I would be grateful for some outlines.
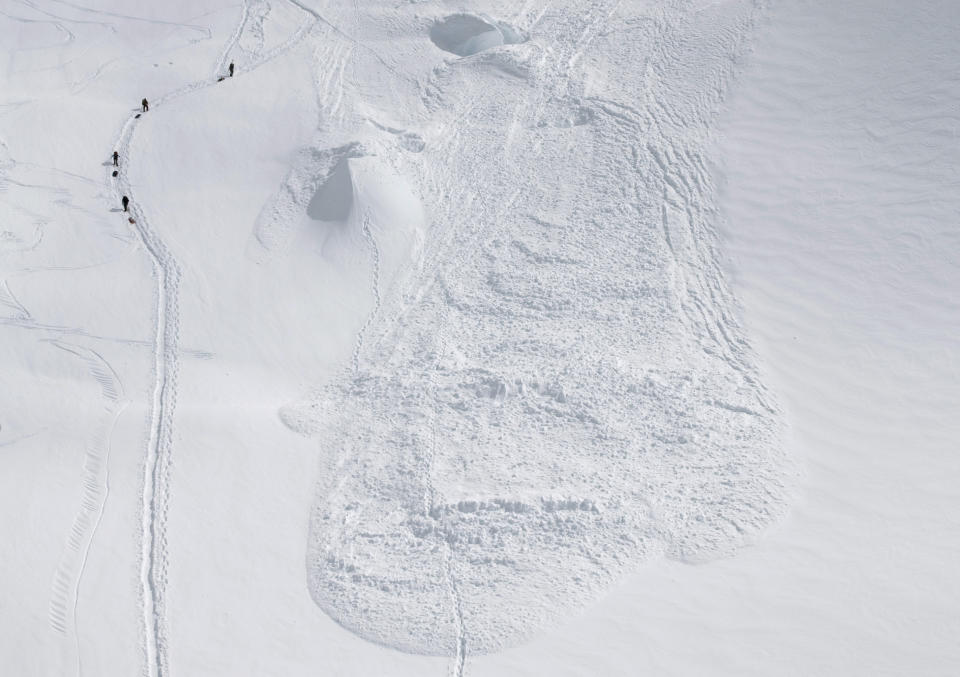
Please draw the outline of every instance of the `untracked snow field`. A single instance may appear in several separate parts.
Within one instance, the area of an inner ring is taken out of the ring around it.
[[[0,4],[0,674],[20,676],[413,675],[954,675],[960,669],[960,6],[948,0],[718,0],[335,1],[319,0],[9,0]]]

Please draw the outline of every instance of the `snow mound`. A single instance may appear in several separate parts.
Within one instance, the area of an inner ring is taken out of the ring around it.
[[[309,205],[307,212],[309,218],[327,222],[328,228],[318,233],[304,232],[304,241],[308,243],[319,236],[319,250],[326,261],[347,271],[372,267],[370,283],[378,296],[381,287],[389,286],[398,270],[416,256],[424,219],[420,202],[407,181],[379,159],[371,156],[341,160]]]
[[[318,256],[340,271],[360,275],[372,265],[372,284],[377,292],[391,283],[398,270],[415,257],[422,237],[423,209],[409,182],[386,162],[372,154],[372,150],[357,141],[334,148],[310,148],[302,150],[279,189],[260,212],[254,232],[258,248],[255,257],[281,256],[294,250],[302,256]]]
[[[434,44],[441,49],[460,56],[469,56],[498,46],[523,42],[525,38],[519,32],[503,22],[492,22],[470,14],[456,14],[439,21],[432,26],[429,32],[430,37]]]
[[[333,148],[322,148],[312,147],[301,150],[279,189],[261,211],[254,228],[255,238],[260,247],[268,253],[276,254],[289,248],[303,228],[304,217],[314,223],[318,221],[341,221],[347,218],[352,208],[353,199],[350,172],[345,160],[351,157],[359,157],[367,152],[359,142]]]

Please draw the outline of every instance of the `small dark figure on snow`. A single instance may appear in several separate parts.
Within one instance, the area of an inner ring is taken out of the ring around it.
[[[124,195],[121,200],[123,209],[124,212],[128,212],[129,198],[125,195]]]
[[[230,77],[233,77],[234,73],[235,66],[233,62],[231,62],[228,67]]]
[[[146,98],[144,98],[141,103],[142,105],[142,112],[146,112],[149,110],[149,106],[148,102]]]
[[[117,167],[119,164],[118,162],[119,156],[117,151],[114,151],[112,155],[113,162],[113,166]]]

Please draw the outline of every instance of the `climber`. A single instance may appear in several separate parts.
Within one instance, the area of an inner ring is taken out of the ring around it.
[[[148,102],[146,98],[144,98],[141,103],[142,103],[142,112],[146,112],[149,110],[149,106]]]
[[[125,195],[124,195],[121,200],[123,209],[124,212],[128,212],[129,198]]]
[[[119,156],[117,151],[114,151],[112,156],[113,162],[113,166],[117,167],[119,164],[118,162]]]
[[[231,62],[228,67],[230,77],[233,77],[235,67],[233,62]]]

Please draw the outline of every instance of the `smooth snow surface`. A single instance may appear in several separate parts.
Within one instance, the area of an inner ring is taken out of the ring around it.
[[[484,1],[469,6],[426,1],[210,0],[147,2],[45,0],[0,6],[0,572],[0,673],[15,675],[636,675],[950,675],[960,661],[960,500],[958,359],[960,264],[957,122],[960,117],[960,12],[947,0],[826,3],[821,0]]]

